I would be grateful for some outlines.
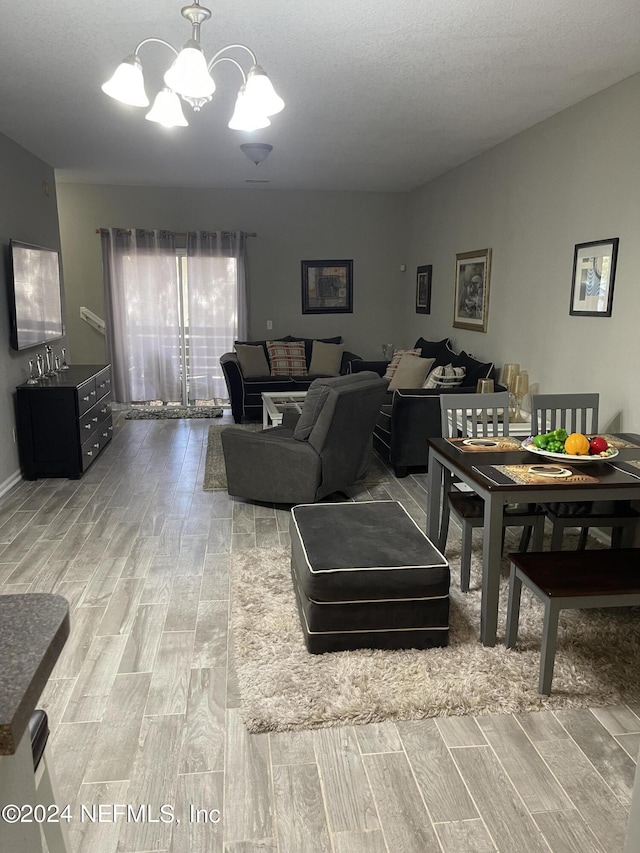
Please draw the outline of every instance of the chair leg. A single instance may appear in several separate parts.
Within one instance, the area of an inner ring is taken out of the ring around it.
[[[615,549],[622,547],[622,542],[624,531],[623,527],[612,528],[611,535],[611,547]]]
[[[511,562],[507,618],[505,644],[507,648],[512,648],[517,644],[521,591],[522,584],[520,579],[517,575],[517,570],[515,564]]]
[[[587,542],[588,534],[588,528],[584,527],[581,528],[578,542],[576,550],[585,550]]]
[[[534,523],[533,544],[533,550],[538,552],[543,550],[544,542],[545,520],[545,515],[542,514],[537,517]]]
[[[551,540],[551,550],[554,551],[561,550],[564,530],[563,524],[557,521],[553,521],[552,524],[553,524]]]
[[[541,662],[539,686],[539,692],[546,695],[550,695],[555,659],[559,614],[560,609],[557,602],[550,600],[545,602],[545,609],[541,657]]]
[[[461,570],[460,581],[461,591],[466,593],[469,589],[470,579],[471,550],[472,548],[472,527],[463,521],[462,526],[461,553]]]
[[[518,548],[518,551],[523,552],[527,552],[531,538],[532,530],[532,525],[525,525],[523,529],[520,541]]]

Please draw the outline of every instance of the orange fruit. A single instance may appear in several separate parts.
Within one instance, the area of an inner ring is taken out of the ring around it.
[[[588,455],[590,447],[588,438],[584,435],[579,433],[572,433],[566,438],[564,446],[565,450],[568,454],[575,455]]]

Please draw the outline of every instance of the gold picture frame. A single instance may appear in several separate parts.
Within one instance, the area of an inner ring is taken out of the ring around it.
[[[456,254],[456,260],[454,290],[454,308],[453,327],[486,332],[488,321],[489,290],[491,258],[491,249],[484,249]]]

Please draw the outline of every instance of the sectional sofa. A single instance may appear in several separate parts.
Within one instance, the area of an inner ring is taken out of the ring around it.
[[[419,350],[420,357],[434,359],[433,368],[448,365],[464,369],[464,377],[460,385],[437,388],[398,388],[389,392],[380,412],[374,431],[374,447],[392,466],[397,477],[405,477],[411,469],[426,469],[428,458],[427,438],[442,436],[439,395],[444,391],[448,393],[475,393],[478,378],[495,378],[495,368],[493,362],[481,362],[464,351],[456,354],[449,339],[438,341],[428,341],[420,337],[412,349]],[[349,368],[352,372],[371,371],[384,375],[388,365],[386,361],[352,360]],[[504,390],[502,386],[496,384],[496,390]]]

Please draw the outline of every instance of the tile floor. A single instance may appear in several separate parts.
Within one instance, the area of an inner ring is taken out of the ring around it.
[[[111,444],[80,481],[48,480],[21,483],[0,499],[0,592],[58,592],[70,601],[73,631],[42,700],[52,724],[52,755],[62,802],[72,805],[71,839],[75,853],[223,853],[429,853],[530,853],[622,853],[640,737],[640,706],[537,713],[518,716],[459,717],[282,734],[248,735],[241,719],[228,626],[228,574],[232,550],[289,543],[287,511],[235,501],[223,492],[204,492],[201,488],[209,420],[119,421]],[[398,480],[389,473],[385,484],[353,489],[353,499],[399,498],[418,521],[424,525],[424,476]],[[132,804],[136,812],[114,818],[112,804]],[[134,820],[139,805],[148,805],[147,820]],[[91,820],[97,803],[102,805],[102,822]]]

